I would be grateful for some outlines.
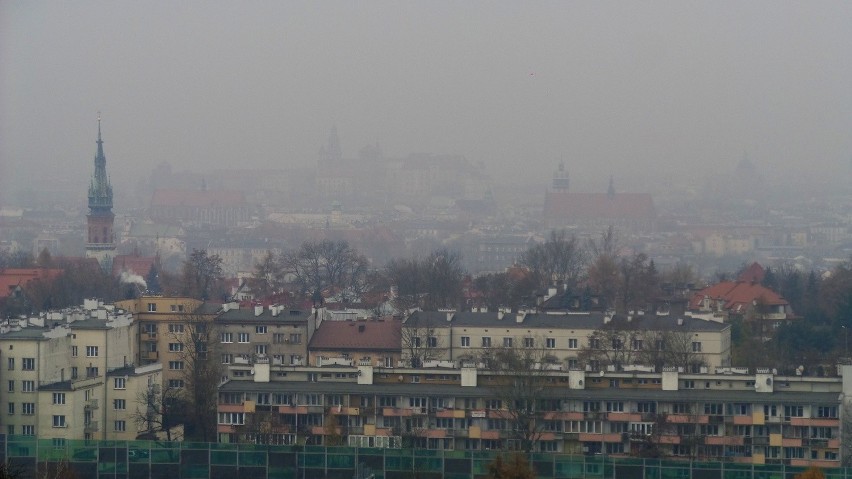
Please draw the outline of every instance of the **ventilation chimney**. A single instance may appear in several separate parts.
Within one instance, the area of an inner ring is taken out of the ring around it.
[[[264,308],[262,304],[257,304],[259,305],[255,305],[254,310],[254,315],[256,316],[260,316],[263,312]]]
[[[522,311],[522,312],[517,313],[516,318],[516,323],[523,323],[524,320],[526,315],[526,311]]]
[[[504,312],[502,308],[498,310],[497,317],[498,320],[502,320],[504,316]]]
[[[682,326],[684,321],[683,318],[677,318],[677,324],[678,326]]]
[[[363,333],[365,330],[365,325],[361,324],[359,325],[358,326],[358,331],[359,333]]]

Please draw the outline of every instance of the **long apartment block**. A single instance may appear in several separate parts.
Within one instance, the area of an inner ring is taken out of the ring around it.
[[[366,362],[320,367],[281,366],[262,359],[250,365],[231,365],[231,379],[220,387],[218,411],[219,442],[253,442],[273,444],[344,445],[368,447],[413,447],[430,449],[475,451],[522,448],[524,439],[516,427],[519,408],[533,420],[529,423],[532,451],[571,454],[631,455],[652,444],[661,456],[753,464],[783,464],[802,466],[839,467],[843,450],[843,407],[852,397],[852,365],[839,366],[837,377],[779,376],[769,369],[754,371],[720,366],[711,373],[690,374],[674,368],[661,372],[625,371],[619,372],[578,370],[535,372],[540,391],[526,398],[526,405],[509,404],[506,386],[516,379],[506,374],[458,364],[441,364],[450,367],[386,368]]]

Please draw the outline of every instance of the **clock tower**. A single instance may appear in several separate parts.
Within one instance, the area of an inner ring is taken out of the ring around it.
[[[113,201],[113,193],[109,178],[106,173],[106,160],[103,149],[103,143],[101,135],[101,120],[99,114],[98,123],[97,151],[94,161],[95,166],[89,189],[88,198],[89,213],[87,217],[87,227],[86,258],[96,258],[103,269],[110,271],[116,248],[113,229],[114,225],[114,215],[112,211]]]

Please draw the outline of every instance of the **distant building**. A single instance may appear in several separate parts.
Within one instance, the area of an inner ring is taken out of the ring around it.
[[[619,193],[615,191],[613,179],[611,177],[608,193],[577,193],[568,191],[568,176],[563,170],[558,170],[554,181],[554,190],[546,192],[544,206],[544,219],[550,228],[576,227],[582,229],[614,227],[627,230],[647,232],[655,230],[656,212],[651,194],[641,193]]]
[[[89,213],[87,217],[87,230],[86,257],[97,259],[103,269],[109,270],[114,257],[116,248],[114,232],[114,215],[112,211],[113,203],[113,191],[106,170],[106,159],[104,154],[101,133],[100,117],[98,117],[98,127],[97,152],[95,159],[95,170],[89,187],[88,200]]]
[[[251,219],[251,209],[242,192],[227,190],[208,190],[204,188],[200,190],[158,190],[154,191],[151,201],[149,212],[150,217],[155,221],[172,222],[176,221],[186,224],[207,224],[227,226],[236,226]]]
[[[401,355],[401,321],[390,318],[385,319],[349,321],[323,321],[308,345],[309,364],[316,366],[336,364],[347,364],[354,365],[363,364],[392,367],[399,362]]]

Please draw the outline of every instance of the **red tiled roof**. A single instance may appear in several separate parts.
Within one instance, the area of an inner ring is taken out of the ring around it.
[[[145,277],[150,273],[152,267],[156,261],[156,257],[150,257],[134,255],[117,255],[114,259],[112,265],[112,272],[114,276],[118,276],[123,272],[127,272],[136,274]]]
[[[196,190],[180,190],[164,189],[154,191],[151,202],[151,207],[175,207],[179,206],[192,207],[241,207],[246,205],[245,195],[242,192],[230,190],[210,190],[206,191]]]
[[[8,269],[0,270],[0,297],[6,297],[18,286],[25,288],[30,282],[40,280],[51,281],[58,277],[63,271],[62,269],[34,268],[10,268]]]
[[[742,311],[751,307],[754,301],[759,301],[767,305],[790,305],[785,299],[773,291],[755,282],[729,281],[724,281],[703,289],[696,293],[690,302],[690,309],[700,309],[702,300],[708,297],[713,300],[724,300],[723,309],[728,310]]]
[[[384,320],[354,321],[324,321],[311,339],[309,349],[316,350],[401,350],[401,321],[392,319]]]
[[[544,217],[554,219],[580,220],[606,219],[651,220],[657,217],[651,195],[643,193],[618,193],[611,196],[606,193],[583,193],[549,192],[545,196]]]
[[[749,266],[738,276],[737,281],[748,282],[752,282],[761,283],[765,276],[765,270],[758,262],[754,262]]]

